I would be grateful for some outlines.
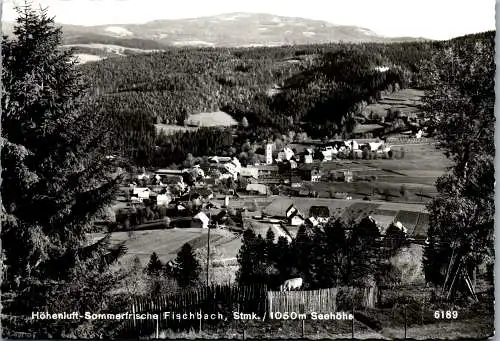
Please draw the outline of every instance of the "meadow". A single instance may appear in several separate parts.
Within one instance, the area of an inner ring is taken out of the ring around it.
[[[438,177],[444,174],[451,163],[434,144],[423,143],[393,146],[391,148],[404,156],[392,159],[382,159],[338,160],[314,164],[313,167],[318,167],[323,173],[322,181],[306,185],[314,191],[317,191],[320,197],[329,197],[331,192],[346,192],[354,198],[362,199],[366,197],[372,200],[381,200],[399,202],[424,203],[437,194],[435,183]],[[354,181],[349,183],[332,180],[330,173],[339,172],[349,170],[353,173]]]
[[[386,117],[388,109],[397,110],[401,111],[403,113],[410,113],[417,112],[421,111],[421,100],[424,95],[424,91],[415,89],[408,88],[410,89],[403,89],[399,91],[392,93],[387,94],[385,91],[382,95],[382,99],[373,104],[369,104],[366,108],[366,112],[369,114],[372,113],[377,115],[380,117]]]

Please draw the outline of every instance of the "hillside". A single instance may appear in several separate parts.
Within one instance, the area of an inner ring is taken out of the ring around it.
[[[160,141],[156,135],[155,124],[162,124],[171,132],[188,130],[182,128],[187,117],[201,113],[223,111],[239,122],[245,117],[252,129],[240,129],[237,136],[241,141],[274,138],[291,130],[297,133],[306,132],[311,138],[321,138],[325,136],[348,135],[354,130],[360,112],[359,103],[377,104],[372,111],[382,117],[387,105],[393,105],[397,102],[409,108],[413,103],[411,98],[398,99],[396,94],[382,98],[383,91],[398,84],[401,89],[424,87],[422,63],[430,59],[431,51],[447,44],[460,44],[464,41],[491,39],[491,32],[443,42],[324,44],[250,48],[168,48],[164,52],[139,54],[123,58],[108,59],[83,65],[82,70],[92,85],[95,101],[93,109],[105,111],[115,136],[115,149],[144,165],[166,165],[183,161],[188,152],[200,157],[201,150],[186,150],[187,146],[209,145],[211,153],[229,153],[235,141],[220,137],[220,132],[207,130],[188,137],[195,140],[189,140],[180,133]],[[229,144],[217,145],[215,141]],[[161,152],[161,161],[156,159]],[[377,71],[383,66],[385,71]]]
[[[137,50],[162,50],[172,47],[245,47],[274,46],[294,44],[310,44],[340,42],[394,42],[423,40],[423,38],[402,37],[398,38],[381,36],[366,28],[361,27],[336,25],[328,22],[294,17],[286,17],[268,14],[250,13],[228,13],[214,16],[171,20],[160,20],[139,24],[84,26],[63,24],[63,28],[65,44],[77,46],[79,53],[94,54],[108,57],[121,55],[110,53],[104,46],[101,51],[91,46],[96,44],[105,45],[116,45],[129,49],[128,54],[141,53]],[[12,23],[1,23],[4,34],[10,35],[12,30]]]

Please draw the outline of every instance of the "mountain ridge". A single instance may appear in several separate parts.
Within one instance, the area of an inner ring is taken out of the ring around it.
[[[90,26],[61,24],[64,34],[64,40],[65,44],[103,43],[106,38],[116,45],[121,45],[120,41],[132,48],[142,48],[138,46],[130,46],[130,39],[135,39],[140,44],[155,48],[176,46],[215,47],[242,47],[329,43],[344,42],[348,43],[359,42],[391,42],[429,40],[424,38],[402,37],[386,37],[378,34],[367,28],[347,25],[339,25],[325,21],[260,13],[231,12],[217,15],[195,18],[154,20],[141,24],[110,24]],[[3,30],[11,31],[12,23],[2,23]]]

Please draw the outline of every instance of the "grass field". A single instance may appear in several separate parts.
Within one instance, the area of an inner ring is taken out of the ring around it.
[[[404,149],[404,157],[395,159],[353,160],[339,160],[315,164],[324,172],[323,181],[316,183],[311,183],[312,188],[319,193],[319,197],[329,197],[330,192],[346,192],[354,198],[360,198],[369,197],[373,199],[395,202],[424,203],[437,194],[435,183],[438,177],[444,174],[451,163],[433,144],[419,144],[413,145],[392,146],[398,154]],[[354,181],[349,183],[327,180],[331,171],[343,171],[352,170]]]
[[[135,231],[130,236],[128,232],[114,232],[111,236],[111,244],[116,244],[124,241],[128,251],[120,260],[118,266],[129,264],[131,260],[137,256],[143,265],[148,263],[151,253],[155,251],[163,263],[175,258],[177,253],[184,243],[189,243],[193,248],[197,248],[206,246],[207,234],[207,230],[199,228],[186,228],[182,229],[150,230],[148,231]],[[222,254],[222,258],[234,258],[241,245],[241,241],[228,231],[212,229],[211,232],[211,245],[214,245]],[[91,237],[102,237],[102,234],[96,234]]]
[[[381,100],[374,104],[371,104],[367,106],[366,110],[369,114],[371,112],[380,116],[381,117],[385,117],[387,113],[387,109],[391,108],[399,110],[402,112],[417,112],[421,111],[420,105],[422,104],[422,99],[424,92],[420,90],[412,89],[404,89],[394,93],[383,95]]]
[[[189,115],[186,120],[187,124],[205,127],[227,127],[231,126],[238,125],[238,123],[232,116],[227,113],[220,111],[214,112],[209,112],[194,114]]]

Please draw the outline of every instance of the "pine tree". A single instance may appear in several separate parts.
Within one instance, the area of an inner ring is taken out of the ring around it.
[[[4,253],[5,287],[14,293],[13,314],[26,314],[56,306],[61,311],[89,311],[98,312],[109,308],[109,293],[115,283],[114,276],[107,266],[126,251],[122,244],[110,250],[108,236],[87,247],[86,234],[93,229],[93,222],[114,196],[119,178],[112,164],[105,162],[107,139],[102,116],[88,99],[87,86],[78,70],[71,51],[61,51],[62,33],[45,10],[35,11],[28,4],[17,9],[19,15],[14,30],[15,39],[2,38],[3,67],[2,84],[2,189],[2,244]],[[30,328],[38,332],[37,336],[50,335],[55,338],[64,335],[94,335],[93,327],[86,323],[59,321],[51,323],[34,324]],[[26,331],[30,331],[27,326],[18,326]]]
[[[291,258],[290,260],[291,253],[291,249],[287,239],[283,236],[279,236],[276,248],[276,264],[279,274],[279,280],[280,284],[284,282],[287,279],[291,278],[292,269]]]
[[[311,284],[311,282],[315,280],[315,265],[313,261],[313,236],[309,227],[303,225],[298,228],[296,237],[293,241],[292,247],[294,251],[293,256],[293,263],[296,267],[298,273],[297,277],[302,277],[304,282]]]
[[[197,282],[200,275],[201,268],[199,264],[195,257],[193,250],[190,244],[185,243],[179,252],[175,261],[177,265],[176,271],[174,271],[174,276],[179,286],[184,288],[194,286]]]
[[[325,237],[326,247],[324,248],[326,265],[327,267],[323,274],[329,276],[327,286],[335,286],[341,284],[348,284],[347,282],[349,273],[348,264],[349,259],[348,255],[349,251],[349,245],[346,236],[346,226],[344,222],[338,219],[336,221],[328,223],[325,227]]]
[[[163,269],[163,264],[156,253],[157,252],[153,252],[150,257],[150,259],[145,271],[149,276],[159,276],[161,273]]]
[[[242,245],[238,252],[237,259],[240,266],[237,273],[237,281],[243,285],[248,284],[252,284],[255,280],[256,275],[257,271],[257,263],[258,255],[256,249],[256,242],[257,238],[254,231],[251,229],[247,229],[243,232]]]
[[[269,249],[274,243],[275,235],[272,229],[273,228],[269,228],[266,233],[266,243]]]

